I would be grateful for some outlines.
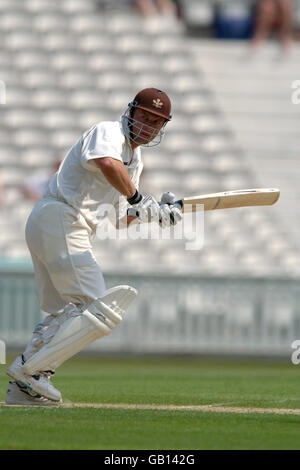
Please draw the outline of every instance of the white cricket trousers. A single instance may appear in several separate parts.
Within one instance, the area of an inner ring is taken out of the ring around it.
[[[70,206],[53,198],[44,197],[34,207],[28,219],[25,231],[27,244],[30,251],[34,267],[39,299],[41,308],[44,312],[55,315],[63,311],[67,304],[72,303],[79,307],[83,307],[95,299],[101,296],[105,290],[105,285],[102,272],[93,254],[90,239],[92,231],[81,214]]]

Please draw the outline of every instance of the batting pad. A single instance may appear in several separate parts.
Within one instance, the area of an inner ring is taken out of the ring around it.
[[[23,367],[23,371],[29,375],[33,375],[41,371],[50,370],[54,370],[71,357],[82,350],[101,337],[109,335],[112,331],[122,320],[125,313],[137,294],[137,290],[129,286],[124,285],[114,287],[106,291],[102,296],[91,303],[84,312],[67,319],[59,328],[49,343],[45,345],[36,353],[26,361]]]

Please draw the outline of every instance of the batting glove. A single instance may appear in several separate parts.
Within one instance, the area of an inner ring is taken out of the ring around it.
[[[174,194],[170,192],[164,192],[159,203],[160,208],[159,219],[159,223],[162,228],[164,228],[175,225],[182,220],[182,212],[179,206],[175,204],[176,198]]]
[[[137,191],[132,197],[127,199],[128,202],[132,207],[128,209],[127,214],[129,216],[135,216],[142,222],[147,222],[149,223],[154,221],[159,222],[159,217],[160,207],[156,199],[149,195],[143,196]]]

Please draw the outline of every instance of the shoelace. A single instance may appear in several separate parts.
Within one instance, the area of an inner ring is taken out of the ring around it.
[[[39,372],[41,373],[39,374],[45,377],[49,380],[50,380],[52,376],[53,376],[55,372],[51,370],[49,370],[45,371]]]

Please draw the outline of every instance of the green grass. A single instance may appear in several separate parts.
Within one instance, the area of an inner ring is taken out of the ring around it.
[[[209,413],[200,411],[140,410],[80,408],[36,408],[24,407],[18,408],[0,407],[0,449],[191,449],[300,449],[300,415]],[[288,362],[263,362],[186,358],[127,358],[81,355],[63,365],[53,380],[55,386],[61,390],[65,401],[88,403],[123,403],[193,405],[222,404],[232,406],[274,408],[300,408],[299,381],[299,368]],[[7,379],[4,366],[0,367],[0,401],[4,401]]]

